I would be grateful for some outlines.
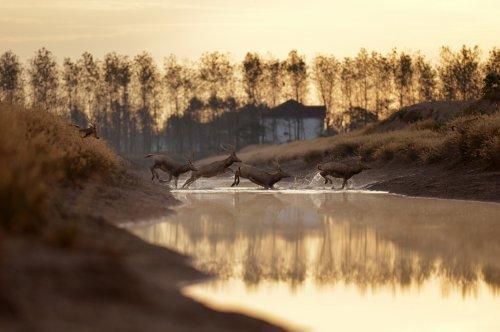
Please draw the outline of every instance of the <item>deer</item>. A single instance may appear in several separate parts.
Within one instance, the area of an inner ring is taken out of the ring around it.
[[[81,126],[74,124],[72,125],[77,128],[78,128],[78,131],[82,134],[81,138],[87,138],[87,137],[92,135],[93,136],[97,139],[99,139],[97,132],[96,125],[91,123],[89,127],[85,128],[82,128]]]
[[[198,170],[194,165],[192,161],[193,159],[193,154],[191,154],[191,157],[187,157],[187,161],[184,165],[163,154],[149,154],[144,157],[153,159],[153,164],[150,169],[152,176],[152,180],[153,182],[155,177],[162,183],[166,182],[169,183],[174,177],[175,188],[177,188],[178,180],[179,176],[189,171],[196,171]],[[168,180],[164,180],[160,179],[156,170],[156,169],[160,169],[165,172],[169,174]]]
[[[209,178],[226,173],[227,171],[231,171],[230,166],[234,163],[242,161],[236,156],[234,145],[231,150],[229,155],[224,159],[212,162],[206,165],[200,166],[197,171],[192,171],[190,178],[186,180],[186,181],[181,188],[187,188],[194,182],[201,177],[205,178]],[[222,149],[227,151],[228,149],[222,145],[221,146]]]
[[[321,172],[319,173],[325,180],[325,184],[332,183],[332,189],[334,189],[333,182],[329,177],[338,178],[344,179],[343,181],[341,189],[344,189],[349,179],[365,170],[370,169],[359,160],[356,165],[349,165],[345,163],[333,162],[333,161],[317,165],[317,169]]]
[[[247,164],[239,166],[235,173],[234,183],[230,187],[238,186],[240,182],[240,178],[245,178],[256,184],[265,188],[266,189],[274,189],[274,184],[285,178],[291,177],[292,176],[282,170],[278,162],[275,162],[278,171],[272,173],[264,171],[260,169],[253,166]]]

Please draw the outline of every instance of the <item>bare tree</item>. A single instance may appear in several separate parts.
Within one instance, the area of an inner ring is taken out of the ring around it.
[[[214,52],[210,53],[204,53],[200,59],[199,70],[200,79],[205,88],[208,93],[207,99],[210,97],[214,96],[218,97],[227,95],[233,82],[233,75],[234,69],[228,58],[225,54],[218,52]]]
[[[22,68],[18,56],[11,51],[7,51],[0,56],[0,102],[6,102],[11,104],[15,103],[19,104],[23,102],[23,91]]]
[[[135,74],[135,78],[137,83],[138,93],[138,102],[139,108],[138,113],[141,123],[143,134],[143,152],[150,152],[152,145],[152,138],[154,132],[157,140],[157,151],[159,148],[159,111],[160,107],[159,103],[160,91],[160,75],[157,67],[151,55],[147,52],[143,52],[134,58]]]
[[[57,109],[59,102],[58,90],[59,86],[59,73],[56,60],[52,53],[45,48],[41,48],[36,53],[35,57],[31,59],[28,71],[30,80],[31,96],[31,106],[44,110]]]
[[[69,58],[65,58],[63,64],[62,79],[63,83],[64,95],[64,100],[68,110],[69,110],[71,120],[75,123],[83,127],[87,127],[87,117],[83,110],[79,90],[79,82],[81,67],[76,63]]]
[[[265,62],[264,67],[264,83],[266,94],[265,100],[268,105],[272,107],[276,106],[280,102],[282,101],[283,91],[285,79],[285,64],[278,59],[272,58]]]
[[[244,90],[247,96],[248,103],[258,105],[262,103],[262,91],[264,68],[263,62],[259,54],[255,53],[247,53],[242,63],[243,85]]]
[[[441,89],[443,97],[447,99],[453,99],[466,100],[479,97],[481,82],[480,59],[480,51],[478,47],[469,48],[464,45],[459,51],[455,53],[448,47],[441,48],[441,60],[438,69],[441,82]]]
[[[368,109],[369,105],[369,93],[372,85],[371,81],[372,71],[372,64],[370,58],[366,49],[362,47],[355,59],[356,76],[359,88],[360,95],[360,99],[364,109]]]
[[[500,75],[500,49],[499,49],[495,47],[491,50],[490,49],[488,60],[486,61],[485,68],[485,73],[494,73],[498,75]]]
[[[436,90],[436,77],[437,75],[435,70],[429,62],[421,55],[417,55],[415,62],[415,70],[417,79],[418,87],[418,101],[421,102],[427,101],[431,101],[435,100]]]
[[[479,97],[481,82],[480,59],[480,51],[478,46],[474,46],[473,48],[469,48],[464,45],[456,55],[455,58],[454,74],[458,89],[459,97],[462,100],[466,100]]]
[[[340,62],[333,56],[326,56],[320,55],[314,58],[312,79],[316,87],[316,89],[321,100],[325,106],[327,111],[327,116],[326,121],[327,127],[331,127],[334,123],[338,126],[338,121],[335,121],[335,117],[333,113],[334,99],[335,88],[339,79],[340,67]]]
[[[293,50],[289,52],[288,57],[285,63],[285,67],[287,76],[287,84],[288,84],[291,96],[293,99],[299,102],[303,102],[306,97],[308,91],[307,88],[308,83],[307,78],[307,65],[304,56],[298,54],[297,50]]]
[[[375,113],[379,119],[382,112],[388,112],[392,100],[393,90],[393,70],[391,62],[389,58],[381,55],[376,52],[372,52],[371,59],[373,66],[373,78]]]
[[[181,95],[184,82],[184,68],[179,64],[175,55],[172,54],[166,58],[164,66],[165,71],[164,80],[168,99],[171,104],[171,108],[174,114],[179,115],[181,114],[181,101],[182,97]]]
[[[396,65],[394,69],[395,74],[394,77],[395,81],[395,85],[397,90],[399,102],[399,107],[402,107],[412,102],[412,85],[414,70],[412,59],[410,55],[402,52],[397,59]]]

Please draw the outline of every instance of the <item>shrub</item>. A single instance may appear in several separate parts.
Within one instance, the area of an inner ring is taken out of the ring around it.
[[[12,106],[0,105],[0,226],[8,231],[37,232],[45,225],[47,217],[45,213],[47,199],[54,184],[67,181],[85,180],[91,176],[95,176],[107,180],[123,176],[124,168],[118,156],[107,147],[105,141],[92,139],[82,139],[76,129],[71,125],[69,121],[57,115],[42,111],[30,110],[18,108]]]

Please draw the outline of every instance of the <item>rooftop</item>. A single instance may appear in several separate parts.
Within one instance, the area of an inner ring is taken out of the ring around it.
[[[263,117],[268,118],[319,118],[324,119],[326,115],[326,106],[306,106],[301,103],[291,99],[273,108],[266,112],[264,112]]]

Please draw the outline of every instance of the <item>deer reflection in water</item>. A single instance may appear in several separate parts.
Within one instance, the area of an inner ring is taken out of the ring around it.
[[[286,282],[292,289],[299,287],[309,277],[318,285],[333,285],[339,282],[354,285],[362,291],[387,286],[401,290],[420,285],[431,278],[440,278],[443,293],[458,290],[464,296],[474,294],[479,281],[483,280],[496,291],[500,284],[500,223],[496,220],[500,214],[500,206],[495,204],[406,198],[391,195],[346,193],[336,194],[228,193],[208,194],[189,193],[177,196],[184,204],[178,208],[175,216],[163,223],[133,230],[137,234],[151,241],[194,256],[196,266],[202,270],[217,274],[221,279],[241,278],[248,287],[257,287],[261,281]]]

